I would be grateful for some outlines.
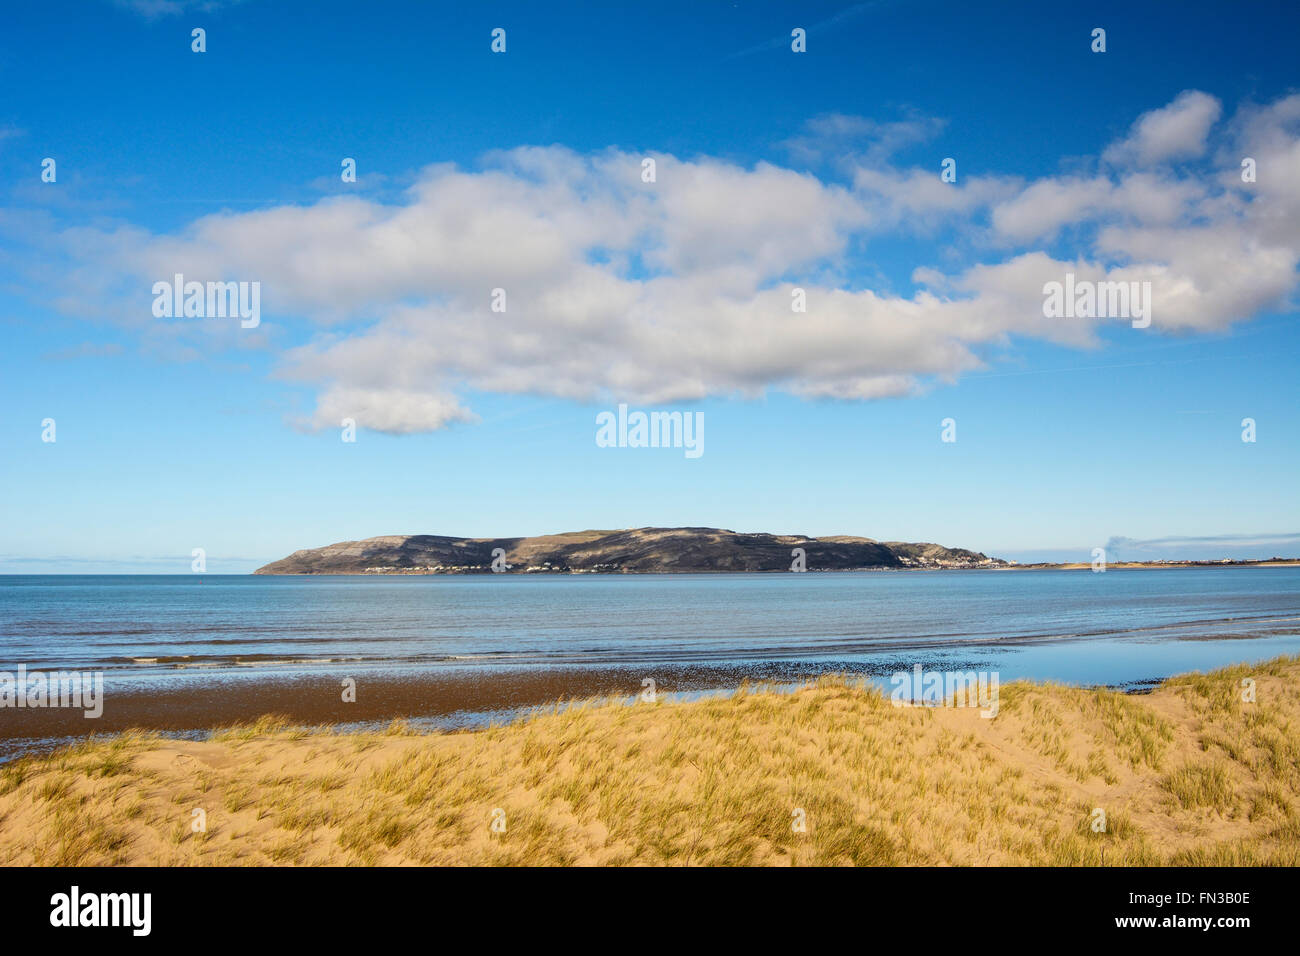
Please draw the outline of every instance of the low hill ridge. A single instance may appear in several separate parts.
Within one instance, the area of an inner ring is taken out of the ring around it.
[[[761,533],[738,533],[727,529],[686,527],[583,531],[530,537],[478,538],[432,535],[388,535],[301,550],[256,570],[256,574],[385,574],[490,573],[496,549],[502,550],[509,573],[633,573],[791,571],[794,548],[804,548],[807,570],[901,569],[911,567],[956,568],[1005,566],[1006,562],[970,550],[948,548],[932,543],[879,542],[869,538],[839,535],[819,538]]]

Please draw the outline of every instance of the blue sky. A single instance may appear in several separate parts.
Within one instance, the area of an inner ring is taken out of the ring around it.
[[[298,548],[392,532],[495,536],[664,524],[942,542],[1013,559],[1084,559],[1102,545],[1119,558],[1300,555],[1296,268],[1300,255],[1300,105],[1295,6],[1180,4],[1177,17],[1124,4],[799,4],[660,4],[596,11],[588,4],[193,4],[152,1],[30,5],[12,12],[0,45],[0,399],[0,572],[189,572],[191,549],[205,548],[209,571],[245,572]],[[1041,286],[1065,274],[1152,281],[1152,324],[1045,319]],[[704,414],[706,452],[595,446],[595,415],[618,404]],[[173,276],[261,283],[261,323],[154,317],[151,286]],[[505,315],[487,308],[494,287],[510,294]],[[807,290],[808,312],[790,312],[793,287]],[[1240,181],[1244,156],[1257,159],[1258,182]],[[357,160],[357,183],[340,181],[342,158]],[[357,442],[340,440],[342,417],[358,421]],[[807,30],[807,53],[790,50],[792,28]],[[1092,28],[1106,29],[1107,52],[1090,51]],[[490,51],[492,28],[506,29],[506,53]],[[207,52],[191,52],[192,28],[206,29]],[[958,181],[941,182],[940,164],[954,157]],[[41,182],[43,158],[56,159],[56,182]],[[656,182],[641,181],[643,158],[657,160]],[[955,419],[957,441],[940,441],[943,419]],[[1241,441],[1243,418],[1256,420],[1256,442]],[[55,419],[57,441],[41,441],[45,418]]]

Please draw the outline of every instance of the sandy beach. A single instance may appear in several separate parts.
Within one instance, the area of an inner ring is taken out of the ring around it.
[[[1174,678],[1144,696],[1025,683],[1004,684],[995,718],[973,708],[894,706],[884,693],[851,681],[823,678],[792,693],[751,685],[728,697],[684,702],[576,703],[484,731],[416,734],[398,722],[383,733],[342,733],[269,717],[190,742],[137,731],[10,763],[0,770],[0,862],[7,865],[526,864],[981,865],[1295,865],[1300,862],[1300,657]]]

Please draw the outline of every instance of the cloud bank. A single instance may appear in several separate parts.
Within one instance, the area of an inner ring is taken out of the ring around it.
[[[1019,336],[1083,347],[1095,345],[1104,319],[1046,319],[1042,286],[1072,271],[1081,279],[1150,281],[1153,327],[1138,334],[1214,331],[1285,303],[1295,293],[1300,255],[1300,95],[1241,108],[1227,121],[1217,98],[1188,90],[1167,105],[1144,114],[1092,164],[1096,171],[1034,179],[961,175],[957,184],[941,182],[938,168],[898,168],[888,160],[891,149],[933,135],[941,123],[914,117],[896,125],[836,116],[815,118],[786,148],[797,159],[816,158],[820,144],[836,150],[837,179],[763,161],[748,168],[716,158],[654,154],[655,181],[643,182],[643,156],[614,149],[583,155],[562,147],[524,147],[490,154],[473,170],[442,164],[426,167],[398,203],[353,196],[199,218],[176,235],[154,234],[136,227],[66,229],[56,241],[76,263],[63,304],[70,312],[131,289],[122,311],[147,323],[149,284],[173,276],[261,281],[264,325],[306,321],[313,330],[305,342],[279,352],[279,376],[316,390],[315,427],[337,427],[343,417],[388,433],[422,432],[476,419],[458,395],[469,389],[590,401],[681,402],[725,395],[756,396],[772,389],[810,398],[867,399],[906,395],[984,365],[988,351]],[[867,286],[860,248],[896,236],[933,239],[933,262],[917,262],[906,294]],[[1241,159],[1257,162],[1257,181],[1242,182]],[[795,288],[804,290],[807,312],[791,311]],[[491,309],[497,289],[505,291],[505,312]],[[871,141],[848,152],[853,136]]]

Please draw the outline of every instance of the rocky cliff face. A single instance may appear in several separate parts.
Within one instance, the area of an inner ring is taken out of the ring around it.
[[[838,536],[817,539],[796,535],[746,534],[712,528],[645,528],[614,531],[589,531],[525,538],[473,539],[431,535],[383,536],[300,551],[258,569],[257,574],[355,574],[490,573],[495,549],[502,549],[510,573],[581,572],[645,573],[690,572],[791,571],[793,548],[804,548],[807,570],[924,567],[991,567],[1005,564],[979,553],[931,544],[883,543],[862,537]]]

